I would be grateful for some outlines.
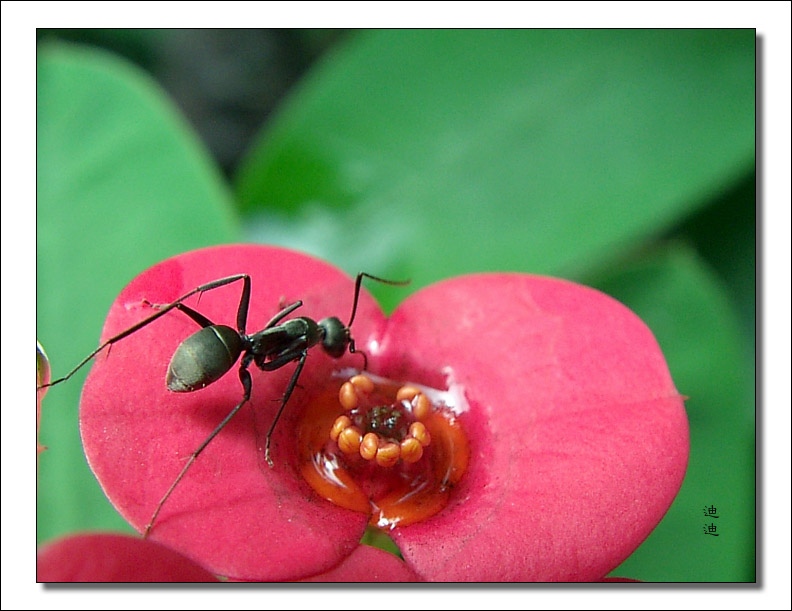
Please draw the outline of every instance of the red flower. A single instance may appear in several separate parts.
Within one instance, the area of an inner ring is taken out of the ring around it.
[[[389,582],[413,582],[421,580],[406,564],[391,553],[366,545],[358,545],[338,566],[318,575],[305,578],[299,581],[312,582]]]
[[[43,545],[37,552],[37,582],[64,583],[84,582],[88,583],[193,582],[215,582],[219,580],[207,570],[178,553],[156,542],[127,535],[111,533],[81,533],[64,537]],[[360,545],[337,566],[328,571],[302,580],[308,582],[398,582],[419,581],[418,576],[393,554],[365,545]]]
[[[207,582],[218,581],[216,577],[194,562],[160,544],[127,535],[107,533],[83,533],[62,538],[42,546],[37,553],[37,582],[103,582],[120,583],[143,582]]]
[[[409,567],[424,579],[450,581],[590,581],[602,579],[642,542],[663,516],[682,483],[688,455],[687,422],[683,406],[652,333],[630,310],[599,292],[565,281],[521,274],[482,274],[451,279],[415,293],[387,319],[367,292],[362,292],[351,332],[358,350],[366,353],[367,371],[388,379],[455,391],[463,400],[428,424],[432,440],[414,469],[455,474],[420,502],[435,507],[409,524],[387,523]],[[273,469],[267,466],[261,448],[295,365],[262,372],[251,362],[252,398],[198,457],[161,509],[149,536],[187,555],[220,576],[246,580],[297,580],[331,570],[354,551],[370,517],[368,497],[383,507],[382,489],[393,483],[370,483],[371,472],[403,473],[400,467],[355,467],[366,513],[339,507],[323,499],[301,476],[316,436],[324,436],[334,419],[315,407],[337,402],[340,368],[363,368],[364,357],[350,353],[337,360],[312,347],[298,385],[272,435]],[[81,406],[81,431],[88,461],[115,507],[141,532],[190,455],[243,397],[237,365],[218,381],[194,393],[171,393],[164,388],[168,362],[179,344],[199,327],[187,316],[173,310],[100,354],[84,388]],[[102,336],[107,339],[153,313],[150,303],[164,304],[209,281],[239,273],[250,274],[252,287],[247,333],[258,331],[283,307],[300,299],[304,305],[286,318],[338,316],[346,324],[352,308],[353,284],[342,272],[316,259],[284,249],[258,246],[227,246],[192,252],[168,260],[139,275],[112,305]],[[214,322],[236,327],[241,282],[193,296],[185,303]]]

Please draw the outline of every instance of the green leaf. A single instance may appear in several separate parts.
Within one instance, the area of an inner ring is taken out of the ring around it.
[[[745,354],[736,311],[723,287],[712,272],[687,247],[675,245],[620,267],[607,278],[596,283],[599,288],[619,299],[639,314],[654,332],[665,355],[678,390],[689,398],[686,403],[690,426],[691,452],[687,474],[680,493],[663,521],[640,548],[612,574],[650,581],[710,582],[749,582],[755,580],[755,428],[754,365]],[[705,517],[704,508],[717,508],[718,518]],[[704,526],[716,525],[718,536],[704,534]]]
[[[755,174],[751,174],[733,188],[726,192],[712,204],[686,220],[675,233],[680,238],[692,244],[703,259],[718,275],[730,293],[730,297],[739,311],[746,349],[753,355],[755,351],[756,312],[757,286],[756,282],[757,244],[757,187]]]
[[[654,235],[702,205],[754,167],[754,31],[750,30],[380,30],[361,33],[331,56],[308,77],[270,125],[238,174],[236,186],[241,204],[257,223],[251,234],[258,241],[295,246],[327,258],[354,273],[360,269],[413,278],[415,289],[443,277],[476,270],[517,270],[577,276],[592,263]]]
[[[51,361],[53,379],[63,375],[96,347],[107,309],[115,296],[130,279],[157,261],[185,250],[233,240],[237,229],[229,204],[229,194],[200,143],[157,86],[136,68],[105,53],[67,45],[44,45],[39,48],[37,67],[37,334]],[[38,540],[81,528],[121,528],[125,525],[108,504],[84,461],[78,433],[78,397],[87,367],[68,382],[50,389],[43,400],[40,439],[49,448],[39,459],[38,498]],[[119,393],[125,381],[119,379]]]

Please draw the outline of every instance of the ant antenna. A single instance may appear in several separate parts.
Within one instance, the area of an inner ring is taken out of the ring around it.
[[[409,284],[411,280],[395,281],[386,279],[369,274],[365,272],[359,272],[356,278],[353,304],[351,316],[346,328],[350,328],[355,318],[357,309],[362,281],[364,277],[385,284],[400,286],[404,286]]]

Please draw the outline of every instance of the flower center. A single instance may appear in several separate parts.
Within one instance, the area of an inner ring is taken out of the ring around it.
[[[343,384],[339,392],[339,403],[348,412],[337,417],[330,431],[330,438],[338,444],[338,448],[351,459],[357,454],[366,461],[374,461],[381,467],[392,467],[402,460],[407,463],[416,463],[423,457],[423,448],[430,445],[431,436],[423,422],[430,413],[431,405],[426,397],[419,389],[409,386],[400,387],[396,393],[394,403],[380,405],[372,404],[372,395],[376,387],[371,378],[363,375],[356,375]]]
[[[398,383],[370,375],[359,374],[349,378],[334,397],[327,393],[311,403],[300,426],[300,466],[303,477],[322,496],[335,504],[371,515],[371,525],[386,530],[425,520],[445,508],[452,490],[466,471],[469,458],[469,444],[449,400],[443,391]]]

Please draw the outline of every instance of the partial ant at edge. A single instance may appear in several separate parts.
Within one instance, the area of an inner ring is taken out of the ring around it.
[[[251,280],[248,274],[238,274],[218,279],[199,286],[170,303],[161,305],[149,304],[158,309],[155,313],[105,341],[64,376],[41,386],[37,390],[65,382],[102,350],[140,330],[174,309],[181,311],[201,327],[178,346],[169,363],[166,379],[167,389],[174,392],[194,392],[220,379],[241,359],[238,373],[243,389],[242,399],[193,452],[158,504],[144,531],[144,537],[148,536],[164,504],[200,454],[250,399],[252,390],[252,379],[248,369],[253,362],[261,371],[274,371],[292,362],[297,362],[265,439],[265,458],[270,467],[274,466],[270,451],[271,438],[277,423],[296,386],[310,348],[320,345],[329,356],[339,359],[347,352],[362,354],[365,370],[367,362],[365,353],[357,350],[351,332],[357,308],[363,278],[391,285],[406,285],[410,281],[392,281],[361,272],[356,276],[353,305],[348,324],[333,316],[316,321],[306,316],[284,319],[304,304],[299,300],[284,307],[258,332],[249,335],[246,330],[250,302]],[[236,328],[215,324],[202,314],[182,303],[190,297],[237,282],[244,282],[237,311]]]

